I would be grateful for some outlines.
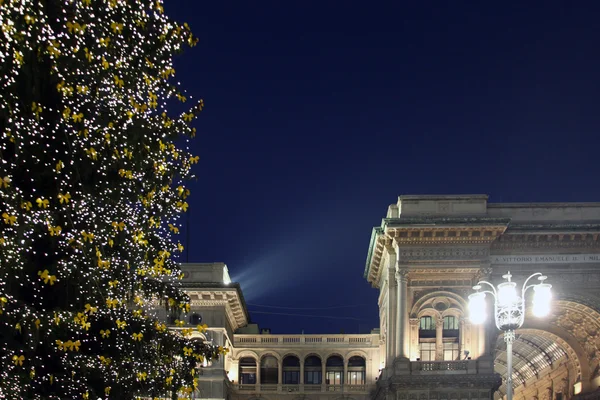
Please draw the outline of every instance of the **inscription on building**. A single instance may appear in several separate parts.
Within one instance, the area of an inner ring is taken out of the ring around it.
[[[490,262],[493,264],[554,264],[577,263],[595,263],[600,262],[600,254],[561,254],[559,255],[521,255],[509,256],[505,255],[499,256],[490,256]]]

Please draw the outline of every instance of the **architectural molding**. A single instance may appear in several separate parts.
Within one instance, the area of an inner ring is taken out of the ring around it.
[[[454,246],[450,247],[416,247],[400,248],[399,262],[416,262],[439,261],[462,261],[485,260],[489,255],[489,249],[485,246],[463,246],[457,247]]]
[[[190,304],[192,308],[213,307],[224,307],[227,315],[228,321],[234,331],[235,330],[244,326],[249,322],[245,312],[243,301],[236,288],[226,289],[208,289],[190,288],[185,291],[190,297]]]

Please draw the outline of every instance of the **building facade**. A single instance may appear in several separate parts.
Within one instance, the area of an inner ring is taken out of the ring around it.
[[[191,324],[200,318],[211,327],[204,338],[232,349],[226,357],[202,369],[200,389],[195,398],[244,399],[353,399],[476,400],[503,399],[506,393],[506,346],[490,315],[484,325],[473,325],[468,320],[467,299],[474,285],[482,279],[498,284],[509,270],[516,282],[521,283],[533,272],[543,272],[553,286],[552,314],[540,320],[528,314],[513,346],[513,372],[514,398],[527,400],[600,399],[600,203],[493,204],[483,195],[462,196],[400,196],[395,204],[391,205],[381,225],[373,229],[364,276],[379,293],[380,328],[367,335],[273,335],[250,324],[240,285],[230,282],[225,264],[184,264],[184,284],[192,299]]]

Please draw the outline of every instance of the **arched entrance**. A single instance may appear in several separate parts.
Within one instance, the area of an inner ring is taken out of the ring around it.
[[[548,318],[539,319],[527,314],[525,326],[516,332],[516,338],[513,348],[513,379],[515,399],[564,400],[582,398],[583,394],[597,391],[600,384],[600,313],[590,306],[574,301],[559,298],[553,302],[552,313]],[[501,335],[496,341],[495,356],[495,370],[506,379],[506,346]],[[506,391],[505,383],[495,394],[496,399],[504,398]]]

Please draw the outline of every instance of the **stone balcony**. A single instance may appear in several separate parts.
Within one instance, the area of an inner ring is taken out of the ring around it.
[[[375,347],[379,346],[379,334],[357,334],[353,335],[349,334],[319,335],[283,335],[261,334],[234,334],[234,347],[251,348],[298,347],[337,347]]]
[[[449,361],[418,361],[396,360],[392,368],[386,368],[377,383],[377,387],[373,396],[373,400],[382,400],[388,398],[386,394],[388,390],[392,390],[400,399],[416,398],[421,399],[445,399],[450,398],[480,400],[489,399],[501,383],[501,377],[493,371],[493,359],[482,358],[475,360]]]
[[[240,392],[249,393],[277,393],[279,394],[294,393],[334,392],[345,393],[367,393],[370,388],[370,385],[346,385],[310,384],[239,384],[234,386],[234,389]]]

